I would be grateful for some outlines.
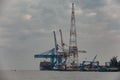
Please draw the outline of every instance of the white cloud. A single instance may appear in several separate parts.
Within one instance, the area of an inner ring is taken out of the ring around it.
[[[120,13],[119,8],[120,10],[120,5],[116,4],[114,0],[106,0],[106,7],[105,5],[102,11],[106,12],[104,13],[106,14],[110,17],[109,18],[115,19],[120,17],[119,15]]]
[[[44,29],[40,28],[42,29],[36,29],[30,30],[34,33],[49,33],[51,31]]]
[[[117,18],[120,17],[116,14],[113,14],[112,16],[113,18]]]
[[[23,16],[23,19],[27,20],[31,20],[32,19],[32,15],[28,14],[27,14]]]
[[[75,11],[76,14],[82,14],[83,12],[84,11],[80,8],[76,8]]]
[[[95,16],[98,14],[94,12],[89,12],[91,13],[86,14],[86,16],[90,17]]]

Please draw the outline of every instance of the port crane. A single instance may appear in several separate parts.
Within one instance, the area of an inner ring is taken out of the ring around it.
[[[45,62],[40,62],[40,69],[43,70],[78,70],[82,69],[80,70],[93,71],[104,71],[108,70],[109,71],[114,71],[119,69],[117,68],[111,68],[112,64],[111,66],[111,62],[106,62],[106,66],[104,66],[108,68],[107,69],[105,68],[99,68],[102,66],[99,66],[99,61],[95,61],[97,56],[97,55],[92,59],[94,60],[88,61],[83,61],[79,66],[78,59],[78,53],[86,53],[86,51],[84,50],[78,50],[77,43],[77,35],[76,31],[75,18],[74,3],[72,3],[72,7],[71,22],[70,33],[69,46],[64,43],[61,29],[59,30],[61,39],[61,44],[60,46],[57,42],[55,30],[54,32],[53,30],[54,38],[55,47],[41,54],[36,54],[35,53],[34,58],[49,58],[50,60],[49,62],[43,61]],[[67,46],[67,49],[64,47]],[[61,52],[60,50],[61,48]]]
[[[34,55],[34,58],[50,58],[50,63],[51,61],[50,66],[51,64],[51,69],[53,69],[56,63],[55,57],[57,56],[55,53],[55,48],[52,49],[43,53]],[[40,68],[41,70],[41,65]],[[46,63],[46,65],[47,65],[47,64]],[[45,65],[44,64],[44,66],[45,66]],[[47,67],[46,66],[46,68],[47,68]]]
[[[81,69],[84,70],[88,70],[86,71],[90,70],[88,71],[93,70],[95,71],[96,68],[96,71],[99,66],[99,61],[95,61],[97,57],[97,55],[95,56],[94,57],[92,61],[83,61],[81,65]]]
[[[57,40],[56,40],[56,34],[55,34],[55,31],[53,31],[53,34],[54,34],[54,42],[55,42],[55,48],[52,49],[48,51],[45,52],[40,54],[36,54],[34,55],[34,58],[49,58],[50,59],[50,63],[49,63],[51,65],[51,68],[50,68],[52,70],[52,69],[55,69],[55,66],[57,69],[61,69],[61,65],[62,65],[62,56],[63,56],[63,52],[58,52],[58,50],[59,48],[62,48],[57,44]],[[46,70],[48,70],[46,69]],[[46,67],[47,68],[47,67]]]
[[[72,7],[71,22],[70,33],[70,37],[68,49],[65,49],[65,45],[66,45],[63,41],[62,33],[61,29],[59,30],[61,39],[61,47],[57,42],[56,35],[55,31],[53,31],[54,37],[55,48],[53,48],[50,50],[41,54],[36,54],[35,53],[34,58],[50,58],[50,63],[49,61],[50,67],[47,67],[46,64],[44,65],[41,64],[40,66],[42,66],[46,68],[46,69],[48,68],[52,70],[52,69],[56,69],[61,70],[61,69],[63,70],[70,69],[74,70],[72,69],[77,69],[79,65],[78,60],[78,54],[79,52],[83,53],[87,53],[86,52],[85,50],[78,50],[77,43],[77,36],[75,22],[75,16],[74,7],[74,3],[72,3]],[[63,51],[58,51],[61,49]],[[43,63],[45,63],[44,61]]]

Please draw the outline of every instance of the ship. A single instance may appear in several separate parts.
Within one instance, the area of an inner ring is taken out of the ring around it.
[[[52,70],[52,66],[51,62],[45,61],[41,62],[40,63],[40,70]]]

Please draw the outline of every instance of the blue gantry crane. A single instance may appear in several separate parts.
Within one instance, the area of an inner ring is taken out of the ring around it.
[[[52,49],[43,53],[39,54],[35,54],[34,57],[35,58],[49,58],[50,60],[50,62],[44,61],[45,62],[40,62],[40,69],[51,70],[55,69],[53,70],[57,69],[61,69],[62,67],[62,62],[63,52],[59,52],[58,50],[59,46],[57,43],[55,31],[53,31],[55,44],[55,48]]]
[[[40,69],[51,70],[55,69],[55,68],[57,65],[58,63],[59,67],[57,68],[61,68],[62,57],[61,59],[62,55],[62,52],[57,52],[56,54],[55,49],[55,48],[52,49],[46,52],[40,54],[36,54],[35,53],[34,58],[49,58],[50,60],[50,62],[47,62],[45,61],[40,63],[41,65],[40,64]],[[41,63],[42,63],[44,64],[42,65]]]
[[[54,66],[55,66],[56,63],[55,58],[57,56],[55,55],[55,48],[52,49],[46,52],[42,53],[42,54],[36,54],[36,55],[34,55],[34,58],[50,58],[50,63],[49,63],[50,65],[48,66],[48,62],[46,62],[44,61],[44,65],[42,66],[42,64],[41,63],[43,63],[43,62],[40,63],[40,69],[46,69],[47,67],[48,69],[53,69]],[[45,63],[46,63],[46,64]],[[48,66],[48,67],[47,66]]]

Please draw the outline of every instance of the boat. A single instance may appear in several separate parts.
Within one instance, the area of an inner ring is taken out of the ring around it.
[[[52,70],[52,66],[51,62],[45,61],[41,62],[40,63],[40,70]]]

